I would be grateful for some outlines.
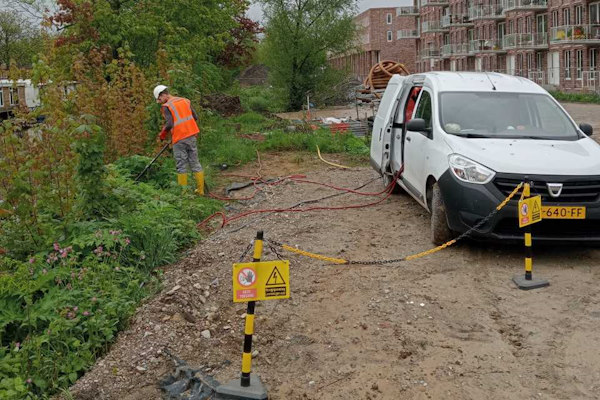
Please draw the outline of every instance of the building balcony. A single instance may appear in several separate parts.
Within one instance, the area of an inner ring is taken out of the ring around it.
[[[600,25],[570,25],[566,26],[553,27],[550,31],[550,43],[554,44],[569,43],[600,43]]]
[[[453,56],[467,56],[469,53],[469,47],[467,43],[460,43],[458,44],[449,44],[442,46],[441,51],[441,58],[447,58]]]
[[[475,24],[469,20],[469,15],[465,14],[463,15],[446,15],[442,17],[441,23],[443,28],[460,27],[472,26]]]
[[[527,71],[527,78],[532,81],[540,85],[544,85],[547,84],[546,78],[545,71],[539,70],[531,70]]]
[[[504,12],[511,11],[530,11],[543,10],[547,9],[547,0],[504,0]]]
[[[600,84],[600,71],[596,70],[590,70],[586,71],[582,71],[582,83],[584,88],[598,91]]]
[[[442,26],[442,25],[441,21],[424,21],[426,22],[422,22],[421,29],[421,33],[443,32],[445,32],[449,30],[448,28]]]
[[[547,33],[527,33],[509,34],[504,37],[504,49],[537,49],[548,48],[548,44]]]
[[[504,47],[504,40],[490,39],[479,39],[470,41],[469,46],[469,54],[484,53],[502,53],[507,51]]]
[[[397,33],[397,39],[415,39],[420,37],[419,31],[417,30],[398,30]]]
[[[396,15],[397,17],[406,16],[418,16],[419,14],[419,8],[417,7],[413,7],[407,6],[409,7],[398,7],[396,10]]]
[[[440,6],[444,7],[445,6],[449,6],[449,0],[421,0],[421,7],[429,7]]]
[[[500,20],[505,18],[503,5],[499,4],[500,5],[488,5],[474,6],[469,8],[469,19],[474,20]]]
[[[427,49],[423,49],[419,54],[421,59],[435,58],[439,58],[440,56],[440,50],[431,48]]]

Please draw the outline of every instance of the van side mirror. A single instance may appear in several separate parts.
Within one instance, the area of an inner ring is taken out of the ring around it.
[[[582,132],[588,136],[591,136],[593,133],[593,127],[589,124],[585,123],[581,123],[580,125],[579,123],[579,127]]]
[[[408,121],[407,128],[408,131],[427,133],[427,137],[431,132],[431,128],[427,126],[427,125],[424,119],[419,118],[415,118]]]

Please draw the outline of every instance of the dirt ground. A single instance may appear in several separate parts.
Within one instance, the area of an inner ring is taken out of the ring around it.
[[[533,291],[518,291],[510,279],[523,271],[523,248],[467,242],[422,259],[386,266],[331,266],[319,261],[281,252],[291,263],[291,299],[257,303],[253,369],[265,382],[271,399],[600,399],[600,294],[598,290],[600,251],[595,248],[534,246],[534,274],[551,280],[551,287]],[[406,194],[399,194],[369,208],[307,213],[290,212],[248,217],[219,230],[188,253],[182,261],[165,269],[163,292],[140,307],[128,330],[121,333],[109,352],[71,390],[76,399],[148,400],[161,398],[158,381],[173,370],[173,363],[162,351],[166,346],[185,361],[224,382],[240,375],[245,305],[232,303],[232,267],[260,229],[268,238],[317,253],[354,260],[398,258],[430,248],[429,215]],[[382,183],[367,164],[343,171],[320,162],[314,154],[263,154],[262,176],[271,177],[303,172],[312,180],[354,188],[371,181],[362,191],[381,191]],[[291,206],[303,200],[320,198],[337,192],[320,186],[290,182],[263,190],[255,199],[231,205],[230,215],[245,210]],[[334,206],[371,203],[379,198],[346,194],[317,204]],[[258,166],[248,165],[236,173],[254,174]],[[263,259],[276,259],[277,255],[267,245]],[[350,162],[342,156],[328,155],[330,161]],[[253,189],[244,189],[238,196],[250,194]],[[208,328],[210,339],[201,335]]]

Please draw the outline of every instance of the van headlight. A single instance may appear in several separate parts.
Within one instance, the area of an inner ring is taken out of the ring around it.
[[[485,184],[489,182],[493,179],[495,172],[486,167],[458,154],[451,154],[449,157],[449,163],[452,173],[460,180],[464,182],[479,184]]]

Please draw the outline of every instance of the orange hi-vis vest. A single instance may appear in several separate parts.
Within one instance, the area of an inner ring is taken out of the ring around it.
[[[199,133],[199,129],[193,115],[189,99],[174,97],[162,106],[169,109],[173,118],[173,127],[171,133],[173,145],[179,141]]]

